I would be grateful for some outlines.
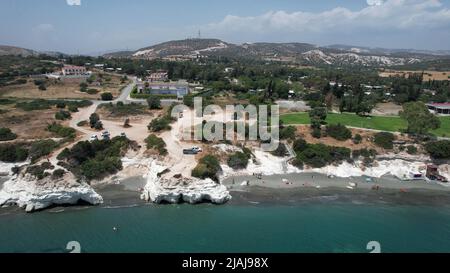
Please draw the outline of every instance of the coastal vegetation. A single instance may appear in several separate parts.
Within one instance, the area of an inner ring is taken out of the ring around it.
[[[0,128],[0,141],[8,141],[13,140],[17,138],[17,135],[14,133],[8,128]]]
[[[435,141],[429,142],[425,144],[425,148],[432,158],[437,159],[450,159],[450,140],[442,140],[440,141]]]
[[[28,149],[23,146],[25,145],[17,143],[15,144],[0,144],[0,161],[11,163],[23,162],[24,161],[28,158]]]
[[[54,133],[60,137],[64,138],[73,139],[76,137],[76,130],[72,128],[64,126],[55,122],[53,123],[48,125],[47,130],[50,132]]]
[[[163,139],[156,136],[157,135],[151,134],[153,135],[149,135],[145,140],[147,147],[147,149],[153,149],[157,151],[158,151],[159,155],[163,156],[167,155],[168,152],[166,148],[166,144]]]
[[[218,158],[212,155],[206,155],[200,159],[198,164],[197,165],[192,171],[192,176],[197,178],[204,179],[209,178],[213,180],[218,181],[218,175],[222,170]]]
[[[227,162],[229,167],[233,168],[234,170],[245,169],[247,168],[250,157],[251,159],[251,154],[246,153],[242,152],[237,152],[231,155],[230,155]]]
[[[116,173],[122,169],[122,163],[121,159],[130,148],[133,148],[133,142],[124,137],[116,137],[110,140],[104,140],[91,142],[87,141],[79,142],[70,149],[66,148],[57,157],[61,162],[57,163],[74,173],[77,177],[84,178],[89,181],[93,179],[99,179]]]
[[[374,143],[378,146],[388,150],[393,149],[393,141],[395,140],[395,136],[391,133],[387,132],[379,132],[374,135]]]
[[[301,168],[305,165],[315,168],[319,168],[324,167],[330,164],[336,163],[340,163],[347,160],[351,159],[351,150],[347,148],[339,147],[328,146],[324,144],[309,144],[302,140],[296,140],[294,144],[294,149],[297,155],[293,162],[294,165]]]
[[[352,138],[352,132],[345,126],[341,124],[331,124],[326,126],[326,132],[327,136],[329,136],[335,139],[340,141],[344,141]]]

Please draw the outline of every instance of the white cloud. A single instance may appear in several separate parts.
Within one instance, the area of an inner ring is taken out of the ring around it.
[[[32,28],[33,32],[38,34],[47,33],[51,32],[55,30],[55,28],[52,24],[45,23],[41,24],[40,24]]]
[[[81,0],[66,0],[67,4],[71,6],[80,6],[81,4]]]
[[[385,2],[382,0],[367,0],[367,4],[370,6],[379,6],[383,4]]]
[[[347,35],[352,37],[362,33],[381,33],[385,36],[395,33],[408,33],[420,31],[424,32],[436,29],[450,28],[450,10],[443,7],[439,0],[368,0],[369,6],[356,11],[340,7],[318,13],[299,11],[294,12],[278,11],[271,11],[261,15],[249,17],[244,17],[229,15],[219,22],[206,25],[204,32],[212,36],[233,37],[248,37],[252,39],[266,40],[274,37],[276,39],[296,41],[300,39],[304,41],[311,37],[316,40],[329,36]]]

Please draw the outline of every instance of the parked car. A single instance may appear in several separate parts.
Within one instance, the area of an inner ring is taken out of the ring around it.
[[[192,149],[185,149],[183,150],[183,154],[188,155],[194,155],[198,154],[198,151],[196,151],[191,148]]]
[[[193,147],[189,149],[184,149],[183,152],[184,154],[191,155],[195,155],[202,152],[202,149],[199,147]]]
[[[108,131],[104,131],[102,134],[102,138],[105,140],[109,140],[110,138],[110,133]]]
[[[89,140],[91,142],[98,140],[98,136],[96,135],[92,135]]]

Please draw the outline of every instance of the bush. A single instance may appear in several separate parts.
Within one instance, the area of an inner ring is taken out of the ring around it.
[[[374,135],[374,141],[376,145],[385,149],[393,149],[393,141],[395,140],[395,136],[391,133],[387,132],[381,132]]]
[[[335,139],[340,141],[344,141],[349,139],[352,137],[352,133],[351,132],[346,126],[339,124],[335,125],[329,125],[326,127],[326,131],[327,135]]]
[[[285,157],[288,153],[288,151],[285,145],[286,144],[280,143],[279,142],[277,149],[276,149],[270,153],[273,155],[279,157]]]
[[[154,95],[150,95],[147,99],[147,101],[149,109],[153,110],[156,109],[161,109],[161,101],[159,97]]]
[[[218,180],[217,175],[222,169],[221,169],[219,161],[217,158],[211,155],[208,155],[200,159],[199,163],[192,171],[192,176],[195,177],[202,179],[210,178],[216,181]]]
[[[167,155],[166,144],[163,139],[158,137],[155,135],[150,135],[150,136],[146,138],[147,149],[154,149],[158,151],[161,156]]]
[[[448,140],[442,140],[440,141],[435,141],[427,143],[425,146],[426,151],[429,153],[432,158],[437,159],[450,159],[450,141]]]
[[[418,151],[416,147],[412,145],[408,145],[410,146],[407,146],[407,153],[411,155],[413,155],[417,154]]]
[[[69,111],[73,113],[79,112],[78,107],[74,105],[70,105],[68,108]]]
[[[66,108],[66,103],[64,102],[58,102],[56,105],[56,107],[62,109]]]
[[[308,146],[307,142],[303,139],[299,138],[300,139],[295,140],[293,146],[293,148],[296,153],[300,153],[304,151]]]
[[[99,93],[100,92],[96,89],[90,88],[92,89],[88,89],[86,92],[87,94],[94,95]]]
[[[39,85],[38,89],[42,91],[46,91],[47,89],[46,85],[44,84],[40,84],[42,85]]]
[[[78,128],[79,127],[83,127],[88,125],[88,121],[84,120],[85,121],[81,121],[77,123]]]
[[[29,151],[29,155],[31,158],[31,162],[35,162],[41,158],[41,157],[46,156],[52,153],[54,149],[55,149],[59,146],[58,143],[52,140],[42,140],[32,143],[32,144]]]
[[[154,119],[155,120],[152,120],[148,126],[148,129],[153,132],[158,132],[171,129],[170,123],[172,122],[172,119],[166,116],[163,117]]]
[[[245,153],[239,152],[237,152],[235,153],[229,157],[228,162],[227,162],[229,167],[233,168],[235,170],[242,169],[246,169],[248,165],[249,157]]]
[[[12,132],[9,128],[0,128],[0,141],[8,141],[13,140],[17,138],[17,135]]]
[[[282,128],[280,131],[280,139],[289,139],[294,140],[296,136],[296,127],[292,126],[287,126],[289,127]]]
[[[54,122],[53,124],[49,125],[48,125],[47,129],[48,131],[56,134],[61,137],[65,138],[69,138],[72,139],[76,137],[76,130],[72,128],[63,126]]]
[[[112,93],[108,92],[104,92],[106,93],[102,93],[101,96],[101,100],[106,101],[111,101],[113,100],[113,96]]]
[[[60,120],[64,120],[71,119],[71,113],[67,111],[63,110],[61,110],[55,114],[55,119]]]
[[[361,144],[363,139],[362,140],[362,136],[360,134],[356,134],[353,139],[353,143],[356,144]]]
[[[66,172],[62,169],[57,169],[53,171],[52,178],[54,179],[58,179],[62,178],[65,174]]]
[[[28,157],[28,150],[25,148],[20,144],[10,144],[6,145],[0,145],[0,161],[11,163],[21,162],[25,161]]]
[[[94,125],[94,126],[93,128],[97,130],[103,130],[103,123],[101,121],[97,121]]]
[[[351,150],[346,148],[329,146],[322,144],[308,144],[306,148],[302,151],[298,153],[296,158],[294,161],[294,165],[303,167],[303,164],[305,164],[315,168],[320,168],[332,163],[339,163],[345,160],[350,160]]]
[[[54,168],[50,163],[46,162],[40,165],[36,165],[30,166],[26,169],[26,173],[30,174],[37,178],[39,180],[41,180],[48,176],[49,174],[49,173],[45,171]]]

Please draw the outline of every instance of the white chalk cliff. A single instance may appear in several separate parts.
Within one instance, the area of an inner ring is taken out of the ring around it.
[[[93,205],[102,204],[103,198],[98,194],[86,183],[80,183],[76,181],[72,174],[68,173],[62,179],[54,179],[50,176],[41,180],[37,180],[32,175],[21,175],[12,178],[4,183],[0,191],[0,206],[11,206],[16,205],[24,209],[28,212],[44,209],[53,205],[76,205],[80,200]]]
[[[219,184],[210,179],[203,180],[187,178],[181,178],[177,179],[173,178],[169,179],[165,179],[158,177],[158,174],[164,171],[167,168],[157,163],[158,162],[152,161],[149,172],[147,175],[147,183],[141,196],[142,199],[156,203],[161,203],[165,202],[172,203],[177,203],[184,202],[194,204],[204,202],[210,202],[216,204],[221,204],[225,203],[231,199],[231,196],[226,187],[226,186]]]

